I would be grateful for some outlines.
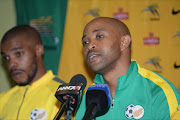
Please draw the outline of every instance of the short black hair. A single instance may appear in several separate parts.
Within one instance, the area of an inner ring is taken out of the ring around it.
[[[19,35],[24,35],[28,37],[26,38],[30,38],[35,41],[31,41],[34,42],[38,44],[42,44],[42,42],[39,32],[34,28],[28,25],[20,25],[16,26],[7,31],[2,38],[1,43],[1,44]]]

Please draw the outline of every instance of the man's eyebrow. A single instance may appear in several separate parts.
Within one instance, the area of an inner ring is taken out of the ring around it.
[[[9,51],[16,51],[14,50],[24,49],[21,47],[16,47],[14,48],[13,48]]]
[[[82,40],[87,36],[85,35],[83,35]]]
[[[97,29],[93,31],[93,33],[101,31],[104,31],[104,29]],[[85,35],[83,35],[82,40],[87,36]]]
[[[103,30],[105,29],[98,29],[96,30],[92,31],[94,32],[105,31]]]
[[[15,51],[20,49],[24,49],[21,47],[16,47],[14,48],[13,48],[9,51]],[[4,55],[6,53],[2,51],[1,50],[1,55]]]

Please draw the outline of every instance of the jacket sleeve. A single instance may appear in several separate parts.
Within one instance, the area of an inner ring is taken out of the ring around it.
[[[177,111],[171,116],[171,120],[176,120],[180,119],[180,104],[178,107],[178,111]]]

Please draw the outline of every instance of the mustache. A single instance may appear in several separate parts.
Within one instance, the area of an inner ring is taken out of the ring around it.
[[[94,49],[90,49],[87,54],[87,57],[90,53],[94,52],[98,52],[98,51]]]
[[[17,71],[21,72],[25,72],[25,70],[21,69],[11,69],[10,72],[11,75],[13,73],[11,72]]]
[[[89,54],[93,53],[100,54],[100,51],[94,49],[90,49],[92,50],[89,50],[86,56],[86,59],[88,59]]]

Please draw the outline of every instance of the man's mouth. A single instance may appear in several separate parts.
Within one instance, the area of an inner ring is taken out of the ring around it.
[[[94,62],[96,59],[97,61],[97,59],[99,55],[100,54],[94,54],[90,53],[88,56],[88,59],[86,59],[90,62]]]
[[[89,57],[91,58],[89,59],[92,59],[98,55],[93,55]]]
[[[12,78],[16,78],[20,76],[21,74],[22,76],[23,71],[19,70],[13,70],[10,74]]]

